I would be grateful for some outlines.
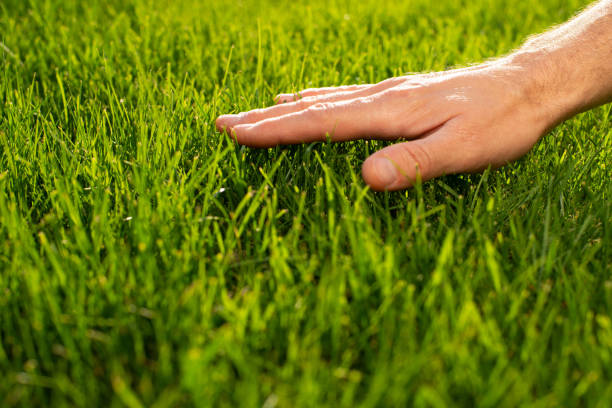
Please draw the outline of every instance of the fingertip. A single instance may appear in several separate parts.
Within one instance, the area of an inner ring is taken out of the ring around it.
[[[384,191],[393,190],[399,178],[399,174],[395,164],[388,157],[374,155],[366,159],[362,167],[362,176],[365,182],[375,191]]]
[[[218,131],[222,133],[222,132],[227,131],[238,121],[239,117],[239,115],[231,114],[225,114],[227,115],[222,115],[217,118],[215,122],[216,127]]]
[[[218,117],[217,118],[215,121],[215,126],[218,132],[222,133],[224,130],[224,126],[222,116],[223,118],[223,115]]]

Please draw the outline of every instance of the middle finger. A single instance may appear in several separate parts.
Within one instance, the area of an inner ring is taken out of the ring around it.
[[[339,102],[364,97],[371,96],[394,86],[402,81],[398,78],[392,78],[392,79],[384,81],[370,87],[349,92],[341,92],[319,96],[306,97],[297,101],[282,104],[263,109],[257,109],[235,115],[223,115],[218,118],[216,123],[218,131],[228,130],[238,125],[249,124],[253,124],[263,120],[274,118],[301,111],[319,103],[328,103]]]

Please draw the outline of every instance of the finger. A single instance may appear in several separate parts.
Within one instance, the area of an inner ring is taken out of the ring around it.
[[[336,102],[349,99],[355,99],[356,97],[365,96],[376,92],[368,88],[355,92],[346,92],[324,95],[320,97],[307,97],[294,102],[276,105],[265,109],[257,109],[233,115],[223,115],[218,118],[216,124],[219,131],[223,129],[230,129],[235,126],[243,124],[252,124],[264,120],[285,115],[304,110],[317,103],[326,102]]]
[[[465,158],[461,156],[470,149],[462,149],[456,137],[452,136],[452,120],[427,136],[416,140],[392,145],[382,149],[368,157],[362,166],[362,175],[365,182],[375,191],[388,191],[404,189],[414,185],[419,179],[424,181],[447,174],[455,173],[462,170],[461,165]]]
[[[404,81],[404,79],[400,77],[393,77],[374,84],[353,85],[333,87],[313,88],[307,89],[296,93],[280,94],[275,97],[275,101],[278,103],[283,103],[295,101],[307,97],[317,97],[329,94],[347,92],[347,93],[359,91],[374,87],[379,91],[381,91]]]
[[[307,97],[319,96],[329,94],[343,92],[352,92],[369,88],[374,84],[364,84],[362,85],[355,85],[331,87],[313,88],[306,89],[295,93],[282,93],[277,95],[274,99],[276,103],[284,103],[291,102]]]
[[[230,129],[234,126],[242,124],[252,124],[264,120],[285,115],[306,109],[318,103],[324,103],[335,102],[367,96],[373,95],[383,91],[397,84],[397,81],[383,81],[381,83],[354,91],[333,93],[319,96],[312,96],[301,99],[297,101],[277,105],[263,109],[257,109],[235,115],[223,115],[218,118],[216,124],[218,130]]]
[[[334,103],[318,103],[304,110],[250,124],[241,124],[233,127],[232,134],[238,143],[254,147],[269,147],[281,144],[295,144],[326,140],[327,134],[334,141],[342,141],[368,137],[389,138],[387,123],[392,122],[393,111],[384,107],[389,103],[380,97],[365,97],[346,101],[342,101]]]

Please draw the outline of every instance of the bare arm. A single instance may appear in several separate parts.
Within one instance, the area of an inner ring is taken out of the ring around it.
[[[575,114],[612,100],[612,0],[605,0],[593,4],[582,13],[565,23],[541,35],[532,37],[520,48],[505,59],[510,62],[524,67],[532,77],[531,87],[534,95],[540,95],[539,101],[548,104],[552,109],[551,114],[559,122]]]
[[[510,55],[472,67],[448,71],[391,78],[377,84],[311,89],[295,94],[282,94],[277,97],[278,105],[265,109],[259,109],[235,115],[222,115],[217,120],[217,129],[228,131],[239,143],[255,147],[265,147],[325,140],[328,134],[335,142],[368,138],[391,140],[402,138],[411,140],[389,146],[375,153],[363,163],[363,178],[374,190],[395,190],[412,186],[418,177],[426,180],[445,174],[478,171],[490,166],[498,167],[522,156],[546,133],[559,123],[575,114],[612,100],[612,0],[602,0],[564,24],[531,39]]]

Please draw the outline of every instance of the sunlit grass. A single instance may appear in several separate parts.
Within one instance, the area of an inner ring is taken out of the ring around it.
[[[472,176],[448,176],[404,192],[388,194],[369,192],[360,177],[360,165],[382,142],[321,143],[264,150],[241,148],[213,129],[216,115],[269,105],[276,93],[318,86],[373,82],[407,72],[438,70],[480,61],[509,51],[531,33],[566,19],[586,4],[581,1],[512,2],[508,1],[320,1],[281,3],[265,1],[112,1],[7,0],[0,4],[0,406],[268,406],[550,406],[606,406],[612,399],[612,134],[610,104],[576,117],[553,131],[525,158],[500,170]]]

